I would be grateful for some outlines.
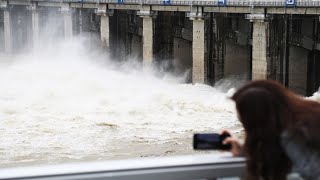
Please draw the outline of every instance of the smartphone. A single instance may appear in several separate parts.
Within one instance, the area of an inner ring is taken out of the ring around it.
[[[193,143],[193,148],[196,150],[229,150],[231,149],[231,145],[229,144],[223,144],[221,143],[225,140],[224,139],[230,136],[228,133],[221,134],[213,133],[208,133],[206,134],[194,134]]]

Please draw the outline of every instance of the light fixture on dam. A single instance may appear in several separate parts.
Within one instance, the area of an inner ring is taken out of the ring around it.
[[[140,16],[149,16],[153,17],[158,15],[158,12],[156,11],[142,10],[138,11],[137,10],[137,15]]]
[[[199,12],[190,12],[185,16],[189,17],[190,20],[200,20],[206,17],[207,17],[207,13]]]
[[[8,6],[8,2],[6,1],[0,1],[0,8],[3,9],[7,8]]]
[[[102,16],[100,15],[104,15],[113,16],[114,12],[114,10],[112,9],[105,9],[107,10],[99,9],[95,9],[95,12],[96,14]]]
[[[60,12],[65,13],[67,13],[71,11],[73,9],[71,9],[69,4],[62,4],[61,9],[60,7]]]
[[[34,11],[38,9],[37,5],[34,3],[30,3],[30,5],[25,7],[27,8],[25,9],[32,11]]]
[[[273,18],[273,16],[269,14],[246,14],[245,17],[245,19],[249,19],[251,21],[257,20],[258,21],[272,20]]]

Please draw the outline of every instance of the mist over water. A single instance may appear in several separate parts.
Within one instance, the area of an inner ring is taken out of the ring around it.
[[[62,41],[63,27],[62,15],[56,10],[45,9],[40,17],[42,21],[40,34],[42,42],[39,48],[32,50],[25,48],[28,52],[10,57],[0,56],[0,167],[83,161],[92,160],[119,159],[134,157],[164,156],[168,155],[197,153],[192,150],[192,137],[195,132],[219,132],[223,129],[229,129],[237,135],[243,129],[236,117],[234,103],[227,98],[234,92],[234,88],[244,83],[243,77],[233,77],[219,81],[214,87],[198,84],[183,84],[188,72],[179,76],[157,72],[142,72],[141,63],[133,60],[126,62],[116,62],[94,44],[93,40],[82,37],[76,37],[68,41]],[[316,93],[311,98],[320,100],[320,94]],[[15,42],[20,42],[18,36],[12,36]],[[25,29],[22,25],[19,29]],[[32,47],[30,42],[27,46]]]
[[[192,141],[193,133],[200,132],[220,132],[224,127],[234,132],[240,132],[242,128],[236,117],[234,105],[228,98],[234,85],[224,82],[214,87],[198,84],[182,84],[188,73],[178,76],[161,72],[143,72],[141,68],[141,62],[130,60],[126,62],[117,62],[109,58],[108,54],[93,46],[91,40],[80,36],[68,41],[63,41],[55,36],[60,26],[54,27],[60,21],[58,17],[48,16],[53,19],[47,19],[42,35],[42,43],[39,48],[29,52],[8,57],[0,56],[0,167],[95,160],[117,159],[146,156],[160,156],[195,153],[192,148]]]
[[[161,78],[130,68],[130,63],[121,65],[113,63],[105,57],[86,50],[83,40],[75,40],[68,42],[58,43],[53,47],[43,49],[37,53],[17,56],[7,61],[3,60],[0,66],[0,166],[4,167],[24,163],[51,163],[87,160],[108,159],[147,156],[161,156],[169,154],[180,154],[194,153],[192,149],[192,136],[194,132],[219,132],[223,127],[239,132],[241,127],[236,119],[234,111],[234,104],[227,98],[227,94],[207,85],[195,84],[180,84],[182,77],[165,76]]]

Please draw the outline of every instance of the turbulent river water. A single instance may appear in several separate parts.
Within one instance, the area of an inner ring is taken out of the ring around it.
[[[192,148],[192,137],[194,132],[218,132],[225,127],[238,134],[242,129],[235,115],[234,105],[228,98],[228,94],[217,87],[197,84],[181,84],[181,79],[170,76],[155,77],[149,73],[142,73],[127,64],[115,65],[94,53],[88,52],[78,43],[63,43],[62,45],[48,49],[40,50],[35,54],[13,57],[8,60],[2,56],[0,71],[0,167],[6,167],[22,165],[56,163],[94,160],[115,159],[132,157],[159,156],[195,153]]]

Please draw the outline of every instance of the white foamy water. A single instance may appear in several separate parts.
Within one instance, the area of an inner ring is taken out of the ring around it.
[[[312,95],[313,96],[307,97],[308,99],[320,102],[320,90],[319,90]]]
[[[119,71],[115,66],[98,56],[90,55],[80,46],[73,43],[65,43],[64,45],[45,50],[35,56],[21,56],[0,64],[0,167],[19,165],[25,163],[35,164],[40,163],[56,163],[73,161],[107,159],[147,156],[161,156],[169,154],[194,153],[192,149],[192,135],[196,132],[218,132],[224,128],[240,131],[241,127],[235,116],[234,104],[227,98],[227,93],[223,93],[212,87],[204,85],[179,84],[178,79],[164,80],[152,76],[146,73],[140,73],[127,67],[127,69]]]

